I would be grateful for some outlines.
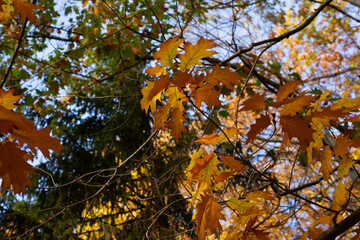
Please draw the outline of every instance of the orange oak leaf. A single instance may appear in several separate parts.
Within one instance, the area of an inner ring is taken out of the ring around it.
[[[228,202],[227,200],[227,204],[233,209],[240,215],[247,213],[250,213],[250,218],[251,216],[255,216],[260,213],[257,210],[253,211],[256,207],[256,203],[253,201],[248,201],[245,199],[231,198]]]
[[[271,123],[270,118],[268,115],[263,115],[261,114],[260,118],[258,118],[256,119],[256,123],[251,125],[250,127],[250,131],[247,134],[248,138],[246,142],[247,143],[254,140],[257,135],[262,131],[268,127]]]
[[[294,92],[297,86],[298,86],[303,82],[299,81],[289,81],[291,82],[287,82],[284,86],[280,86],[278,93],[276,94],[277,98],[277,101],[282,101],[282,100],[287,98],[289,95],[290,94]]]
[[[245,105],[240,109],[241,111],[248,110],[255,111],[260,110],[264,110],[266,106],[265,103],[265,97],[264,99],[265,94],[262,94],[256,93],[249,99],[248,99],[241,104]]]
[[[333,150],[335,157],[336,160],[338,156],[342,156],[348,153],[348,149],[351,145],[351,142],[349,141],[347,141],[349,136],[347,135],[344,137],[340,136],[336,138],[336,142]]]
[[[180,91],[178,87],[172,84],[170,84],[170,85],[165,92],[165,95],[169,96],[168,100],[167,101],[167,105],[170,105],[172,109],[178,108],[180,109],[182,113],[186,110],[185,109],[183,105],[183,103],[187,101],[187,97]]]
[[[285,104],[283,107],[283,108],[280,113],[280,116],[285,115],[289,115],[293,116],[297,114],[297,112],[299,112],[303,111],[305,106],[307,106],[313,101],[315,97],[314,96],[306,95],[308,96],[303,95],[306,93],[304,93],[294,98],[293,97],[291,103]]]
[[[33,12],[35,9],[39,9],[40,8],[38,5],[34,4],[31,3],[26,0],[13,0],[14,9],[14,13],[17,14],[19,13],[21,17],[21,20],[24,22],[27,17],[31,23],[36,23],[36,19],[37,20]]]
[[[284,133],[282,144],[284,144],[289,140],[290,140],[294,137],[298,138],[300,145],[302,149],[306,149],[313,140],[313,136],[312,135],[315,131],[310,127],[310,123],[311,121],[306,119],[302,119],[298,116],[291,116],[285,115],[280,118],[280,124]]]
[[[340,161],[339,160],[338,174],[337,174],[340,178],[347,175],[348,174],[348,170],[353,166],[354,162],[353,160],[346,155],[343,155]]]
[[[274,200],[275,199],[273,193],[269,192],[261,191],[254,191],[249,193],[248,193],[246,197],[247,202],[248,201],[260,199]]]
[[[5,109],[4,107],[0,106],[0,132],[5,133],[12,132],[14,128],[15,129],[20,129],[24,130],[29,129],[35,129],[34,123],[32,121],[25,118],[19,113],[14,112],[10,110]]]
[[[325,108],[320,111],[316,111],[312,113],[309,117],[310,118],[320,118],[322,123],[327,127],[331,127],[330,121],[332,120],[334,121],[338,121],[338,118],[342,118],[346,117],[349,113],[345,112],[341,109],[337,109],[333,110],[330,106]]]
[[[211,181],[213,177],[219,175],[219,170],[217,169],[217,165],[219,161],[216,155],[212,153],[208,154],[205,150],[203,157],[201,158],[195,159],[196,164],[188,171],[191,175],[191,179],[196,179],[197,181],[198,179],[201,184],[211,185]]]
[[[198,140],[197,140],[194,142],[205,144],[215,145],[218,143],[222,143],[220,142],[225,141],[228,139],[225,137],[231,138],[233,136],[238,132],[236,128],[232,128],[228,129],[223,129],[223,131],[224,133],[217,134],[213,134],[203,137]],[[225,135],[226,133],[226,136]]]
[[[207,75],[205,80],[207,83],[219,86],[219,83],[224,83],[225,87],[231,90],[233,90],[233,88],[232,84],[238,84],[241,79],[240,75],[235,72],[230,71],[230,67],[228,65],[226,68],[222,69],[217,65],[213,68],[212,72]]]
[[[230,170],[237,172],[243,172],[245,170],[245,166],[239,161],[235,159],[232,156],[220,155],[222,162],[223,160],[224,165],[228,166]]]
[[[159,79],[155,79],[154,82],[153,88],[150,91],[147,97],[147,100],[150,101],[156,96],[168,87],[170,83],[168,76],[164,75],[166,76],[161,75]]]
[[[20,95],[16,96],[13,95],[14,89],[7,91],[0,89],[0,105],[9,110],[16,108],[17,106],[14,105],[15,102],[19,100],[24,96]]]
[[[172,67],[173,63],[173,61],[176,56],[180,51],[177,50],[180,45],[184,42],[184,39],[172,38],[174,39],[170,39],[160,44],[159,48],[161,49],[154,54],[154,59],[160,59],[156,62],[160,62],[162,63],[162,67]]]
[[[180,109],[178,108],[174,108],[171,114],[171,118],[169,122],[165,125],[171,128],[171,134],[174,138],[177,143],[182,136],[182,132],[187,132],[187,130],[185,126],[184,127],[184,122],[186,122],[186,120],[182,113],[183,111]]]
[[[214,179],[214,181],[216,184],[224,181],[234,174],[234,172],[232,171],[228,172],[230,171],[227,172],[223,171]]]
[[[323,177],[325,180],[329,180],[330,178],[330,173],[332,172],[332,168],[330,163],[332,159],[331,150],[329,146],[327,145],[326,145],[321,153],[320,159],[319,159],[321,163],[321,166],[319,170],[323,175]]]
[[[166,75],[167,73],[164,67],[162,66],[158,66],[160,65],[155,64],[155,67],[150,67],[145,70],[145,73],[149,74],[151,76],[155,76]]]
[[[342,207],[342,205],[346,203],[348,194],[346,187],[346,184],[343,183],[341,178],[338,182],[338,185],[335,190],[333,194],[333,201],[331,207],[334,210],[339,211]]]
[[[31,165],[27,163],[27,159],[32,159],[31,155],[27,154],[27,152],[19,149],[19,145],[15,143],[11,142],[3,142],[0,146],[0,175],[2,178],[1,190],[2,192],[8,188],[8,186],[12,185],[14,193],[21,193],[19,192],[25,193],[25,187],[28,186],[32,186],[32,185],[27,175],[35,173]]]
[[[344,98],[340,99],[337,101],[332,105],[331,106],[332,109],[342,109],[345,111],[347,111],[356,110],[360,108],[360,97],[355,97],[357,98],[350,99]]]
[[[171,82],[175,85],[180,88],[182,88],[186,87],[187,84],[193,81],[194,81],[194,77],[189,73],[181,71],[178,71],[176,75],[174,76],[174,80]]]
[[[221,102],[218,98],[218,97],[220,94],[221,93],[212,89],[214,87],[210,84],[202,84],[192,92],[191,95],[195,100],[195,104],[197,108],[200,108],[201,107],[201,103],[204,102],[211,110],[213,106],[221,107]]]
[[[43,154],[46,158],[50,159],[49,149],[51,149],[57,153],[60,153],[60,150],[62,150],[65,148],[60,144],[60,140],[56,138],[50,137],[50,133],[51,129],[47,127],[39,130],[33,129],[25,130],[15,129],[13,133],[13,136],[18,140],[20,144],[24,144],[26,143],[31,150],[32,152],[36,154],[36,150],[35,147],[37,147]]]
[[[156,101],[159,100],[160,102],[161,98],[161,93],[159,93],[149,101],[148,98],[148,96],[151,90],[154,86],[154,82],[150,81],[145,81],[147,82],[147,86],[143,87],[141,91],[143,97],[140,102],[141,106],[142,109],[145,110],[146,115],[150,106],[151,113],[152,112],[154,113],[156,110]]]
[[[154,125],[156,129],[161,129],[165,130],[165,123],[167,122],[168,116],[170,109],[170,105],[164,105],[166,106],[159,107],[157,112],[153,114],[154,120]]]
[[[220,220],[225,220],[225,216],[221,212],[222,208],[216,199],[207,194],[205,196],[201,194],[201,201],[196,207],[196,212],[195,216],[196,224],[196,231],[199,239],[205,239],[207,235],[210,235],[216,232],[216,229],[223,229],[219,221]]]
[[[207,57],[209,57],[217,53],[217,52],[213,51],[209,51],[207,50],[216,47],[216,45],[212,43],[214,41],[212,40],[205,40],[205,39],[201,37],[198,42],[194,45],[190,42],[186,42],[184,46],[185,53],[180,55],[179,56],[180,61],[181,61],[179,66],[182,71],[186,71],[185,70],[190,68],[194,65],[201,64],[200,59]]]

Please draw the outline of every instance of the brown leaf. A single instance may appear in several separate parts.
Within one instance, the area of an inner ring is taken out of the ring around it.
[[[310,123],[311,121],[306,119],[302,119],[298,116],[291,116],[285,115],[280,118],[280,124],[284,133],[282,144],[286,143],[287,141],[292,139],[294,137],[298,138],[300,145],[302,149],[306,149],[313,140],[313,136],[311,135],[315,132],[314,130],[310,128]]]
[[[184,122],[186,122],[186,120],[182,113],[182,110],[178,108],[174,108],[171,114],[171,120],[165,125],[171,128],[171,134],[174,138],[177,143],[182,136],[182,132],[187,132],[187,130],[185,126],[184,127]]]
[[[243,172],[245,167],[241,162],[235,159],[232,156],[220,155],[221,157],[222,162],[223,160],[224,165],[228,166],[230,170],[237,172],[239,171]]]
[[[32,159],[31,155],[27,154],[27,152],[19,149],[19,145],[15,143],[11,142],[3,142],[0,146],[0,175],[2,178],[1,190],[2,192],[7,189],[9,185],[12,185],[14,193],[21,193],[19,192],[25,193],[25,187],[28,186],[32,186],[32,185],[27,175],[35,173],[31,165],[27,163],[27,159]]]
[[[150,101],[156,96],[168,87],[170,83],[168,76],[161,75],[159,79],[155,79],[154,82],[154,84],[147,97],[147,100]]]
[[[221,102],[218,98],[218,97],[220,94],[220,92],[213,90],[213,86],[209,84],[202,84],[204,85],[200,85],[196,90],[191,93],[191,96],[195,98],[195,103],[197,108],[199,108],[201,107],[201,103],[204,102],[211,110],[213,106],[221,107]]]
[[[34,129],[24,130],[20,130],[15,129],[12,136],[16,137],[20,144],[24,144],[26,143],[33,153],[36,154],[36,150],[35,147],[37,147],[43,154],[46,158],[50,159],[49,149],[51,149],[57,153],[60,153],[60,150],[62,150],[65,148],[60,144],[60,140],[56,138],[50,137],[50,133],[51,129],[47,127],[39,130]]]
[[[256,123],[251,125],[250,128],[250,130],[247,134],[248,138],[246,142],[247,143],[254,140],[257,135],[262,131],[268,127],[271,123],[270,118],[268,115],[261,115],[259,119],[258,117],[256,120]]]
[[[222,69],[217,64],[213,69],[211,73],[210,73],[206,76],[205,81],[210,84],[219,86],[221,85],[218,84],[223,83],[227,89],[233,90],[233,88],[232,84],[238,84],[241,79],[240,75],[235,72],[230,71],[230,67],[228,66]]]
[[[256,93],[249,99],[248,99],[241,104],[245,105],[240,109],[241,111],[248,110],[255,111],[260,110],[264,110],[266,106],[265,103],[265,97],[264,99],[265,94],[262,94]]]
[[[30,3],[26,0],[13,0],[14,10],[14,14],[18,14],[19,13],[21,17],[21,20],[24,22],[27,17],[31,23],[36,23],[36,19],[37,20],[33,12],[36,9],[40,9],[40,7],[38,5]]]
[[[156,112],[156,101],[159,100],[160,102],[161,98],[161,93],[159,93],[154,97],[150,100],[148,100],[148,96],[150,92],[154,86],[154,82],[150,81],[145,81],[147,82],[147,86],[143,87],[141,91],[143,97],[140,102],[141,106],[142,109],[145,110],[146,115],[147,113],[149,108],[149,106],[152,113]]]

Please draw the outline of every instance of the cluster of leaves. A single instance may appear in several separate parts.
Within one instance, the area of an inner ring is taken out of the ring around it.
[[[354,163],[349,150],[353,147],[359,147],[358,130],[350,128],[342,131],[338,136],[328,136],[333,129],[345,123],[355,127],[360,120],[352,111],[360,109],[360,98],[335,100],[330,98],[329,92],[299,92],[295,89],[300,85],[302,81],[291,81],[280,87],[275,96],[276,100],[272,98],[266,98],[264,94],[256,93],[242,103],[243,107],[239,111],[250,111],[260,115],[247,133],[247,143],[253,142],[260,133],[271,126],[274,132],[271,137],[280,129],[283,133],[280,151],[294,138],[298,141],[301,148],[301,154],[305,154],[306,162],[301,163],[315,168],[318,161],[321,165],[319,171],[326,181],[330,181],[331,175],[339,179],[331,208],[335,211],[343,210],[343,205],[347,201],[346,186],[342,180]],[[234,126],[228,129],[218,129],[220,133],[202,137],[195,142],[200,143],[200,150],[193,153],[191,162],[188,168],[188,176],[190,181],[197,180],[197,187],[192,199],[200,198],[195,210],[195,218],[197,225],[197,234],[201,240],[221,229],[220,220],[225,220],[224,209],[228,208],[236,213],[237,217],[226,239],[250,239],[250,235],[257,239],[269,239],[266,230],[277,226],[280,224],[271,224],[262,230],[256,230],[253,226],[266,211],[258,207],[265,200],[273,204],[274,196],[279,192],[255,191],[241,196],[234,196],[229,199],[220,199],[227,204],[220,206],[219,192],[226,191],[227,186],[226,182],[231,178],[245,173],[246,169],[251,169],[262,175],[260,171],[236,149],[231,140],[235,138],[239,130]],[[213,47],[212,41],[201,38],[195,46],[187,42],[181,51],[177,51],[184,40],[170,39],[160,45],[160,50],[153,55],[162,66],[149,67],[146,71],[150,76],[160,76],[151,81],[147,81],[147,86],[142,89],[143,98],[141,101],[142,107],[146,112],[150,106],[155,122],[155,128],[165,130],[166,125],[171,128],[171,135],[178,141],[182,132],[186,131],[184,114],[186,111],[184,105],[188,101],[195,107],[195,111],[205,114],[200,108],[203,101],[208,108],[221,107],[221,102],[218,98],[224,88],[234,91],[233,84],[239,84],[240,76],[226,68],[222,69],[218,66],[214,67],[212,71],[205,74],[196,74],[195,66],[200,64],[199,59],[213,55],[217,52],[207,50]],[[216,146],[227,140],[233,147],[234,155],[220,155],[216,153]],[[279,185],[281,191],[287,191],[283,186]],[[174,62],[177,55],[179,62]],[[158,100],[162,105],[157,105]],[[270,181],[270,177],[264,176]]]
[[[36,147],[40,150],[44,156],[50,159],[49,149],[51,149],[58,153],[64,148],[60,143],[60,140],[50,137],[51,128],[45,128],[37,130],[34,124],[31,120],[25,118],[19,113],[14,112],[11,110],[17,107],[13,104],[22,98],[22,96],[13,96],[13,90],[7,91],[0,89],[0,117],[1,127],[0,132],[3,137],[0,147],[1,156],[0,159],[0,175],[2,178],[1,190],[4,191],[11,185],[14,193],[25,193],[25,186],[32,186],[27,174],[35,173],[31,165],[27,163],[27,160],[33,159],[33,155],[28,154],[28,152],[20,149],[21,145],[26,144],[33,154],[37,155]],[[19,143],[15,143],[16,139]]]

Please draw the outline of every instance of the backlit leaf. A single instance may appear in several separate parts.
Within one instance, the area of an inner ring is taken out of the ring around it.
[[[13,94],[14,90],[13,89],[8,91],[6,91],[2,89],[0,89],[0,105],[9,110],[16,108],[17,106],[14,105],[14,103],[22,98],[22,96],[21,95],[15,96]]]
[[[198,42],[194,45],[190,42],[186,42],[184,46],[185,53],[180,55],[179,54],[180,64],[180,69],[183,71],[190,68],[194,65],[196,65],[201,64],[200,59],[214,55],[217,52],[213,51],[209,51],[207,50],[216,47],[216,45],[212,43],[214,41],[212,40],[206,40],[201,37]]]
[[[176,56],[180,51],[177,50],[180,45],[184,42],[184,39],[172,38],[174,39],[170,39],[160,44],[160,47],[159,45],[160,50],[154,54],[154,59],[160,59],[156,62],[160,62],[162,63],[162,67],[172,67],[173,63],[173,61]]]
[[[222,69],[217,64],[213,69],[206,77],[205,81],[210,84],[220,86],[219,84],[221,83],[225,85],[225,87],[231,90],[233,90],[233,84],[238,84],[241,79],[240,75],[234,72],[230,71],[230,67],[228,65],[227,67]]]
[[[242,103],[244,105],[240,110],[244,111],[245,110],[257,111],[258,110],[264,110],[266,105],[265,104],[265,97],[264,99],[265,94],[262,94],[256,93],[249,99],[248,99]]]
[[[0,146],[0,175],[2,178],[1,190],[2,192],[7,189],[9,185],[12,185],[14,193],[21,193],[19,192],[25,193],[25,186],[32,186],[27,174],[31,174],[35,173],[31,165],[27,163],[27,159],[32,159],[32,156],[26,153],[26,151],[20,150],[18,145],[12,142],[3,142]]]
[[[331,150],[329,146],[327,145],[326,145],[323,150],[320,157],[321,166],[319,170],[322,173],[325,180],[329,180],[330,178],[330,173],[332,172],[332,168],[330,163],[332,160]]]
[[[271,123],[270,118],[268,115],[261,115],[259,119],[258,117],[256,120],[256,123],[251,125],[250,128],[250,130],[247,134],[248,138],[246,142],[247,143],[254,140],[257,135],[262,131],[268,127]]]
[[[290,94],[294,92],[297,86],[299,86],[301,83],[301,81],[288,81],[284,86],[280,86],[278,93],[276,94],[277,98],[277,101],[282,101],[282,100],[287,98],[289,95]]]
[[[51,137],[50,134],[51,129],[49,128],[45,128],[38,130],[34,129],[24,130],[19,130],[15,129],[12,136],[16,137],[20,144],[24,144],[26,143],[33,153],[37,153],[36,152],[35,146],[36,147],[42,152],[45,157],[50,159],[49,149],[51,149],[57,153],[60,153],[60,149],[61,150],[65,148],[60,144],[60,140],[56,138]]]
[[[215,233],[217,229],[222,229],[221,225],[219,220],[225,220],[225,216],[221,212],[222,208],[216,199],[207,194],[205,196],[201,194],[201,202],[197,205],[196,210],[195,216],[196,224],[196,231],[198,235],[199,239],[205,239],[206,236]]]

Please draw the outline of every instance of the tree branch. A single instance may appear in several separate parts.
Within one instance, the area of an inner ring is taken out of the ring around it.
[[[352,227],[360,221],[360,208],[359,208],[349,216],[328,230],[324,232],[317,238],[314,240],[335,240],[337,236],[338,236],[346,231]]]

